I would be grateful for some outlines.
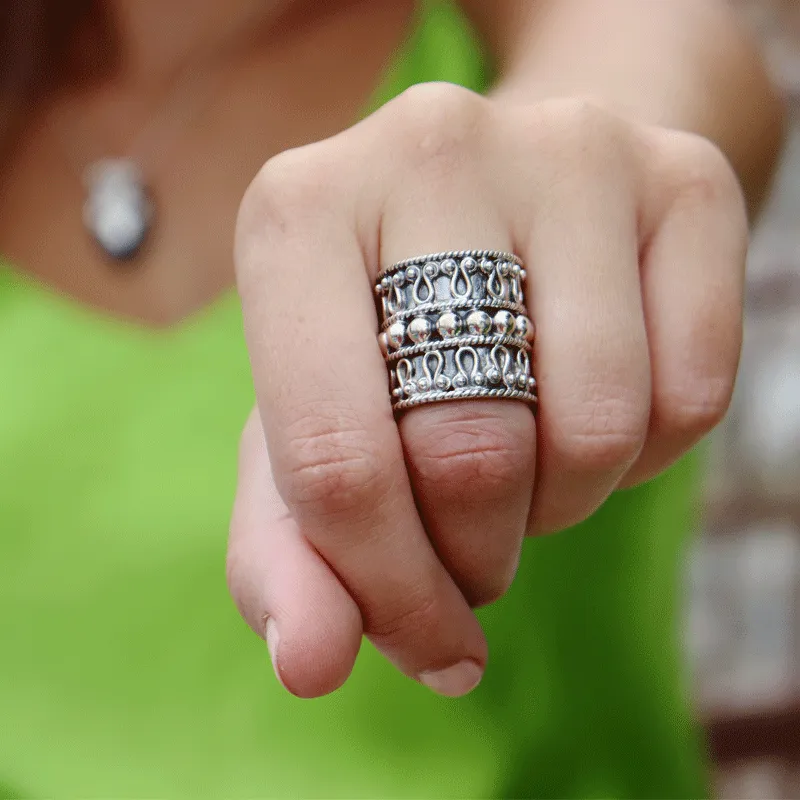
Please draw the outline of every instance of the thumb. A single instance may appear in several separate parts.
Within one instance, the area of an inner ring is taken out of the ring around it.
[[[230,591],[241,614],[253,630],[268,642],[276,674],[284,687],[299,697],[317,697],[338,689],[349,676],[359,649],[362,635],[362,620],[358,607],[327,564],[303,537],[278,494],[272,478],[263,430],[258,412],[254,410],[245,427],[240,445],[239,480],[231,523],[227,563],[227,578]]]

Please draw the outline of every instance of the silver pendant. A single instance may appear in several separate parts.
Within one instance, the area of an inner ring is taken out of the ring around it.
[[[82,212],[85,226],[108,256],[119,261],[133,258],[142,246],[149,232],[153,215],[153,207],[145,185],[141,169],[136,163],[128,159],[106,159],[93,163],[86,171],[87,199]]]

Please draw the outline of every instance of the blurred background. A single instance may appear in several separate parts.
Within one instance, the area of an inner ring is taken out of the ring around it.
[[[800,0],[735,0],[765,43],[771,69],[787,95],[789,114],[788,145],[771,200],[754,234],[750,256],[743,363],[731,412],[711,443],[711,460],[703,513],[703,529],[693,546],[688,573],[687,639],[691,673],[698,705],[709,734],[717,794],[721,798],[800,798]]]

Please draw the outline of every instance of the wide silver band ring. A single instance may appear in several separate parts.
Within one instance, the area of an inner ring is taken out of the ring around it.
[[[525,305],[524,286],[526,275],[522,260],[515,254],[492,250],[462,250],[425,255],[396,263],[381,271],[375,287],[381,320],[379,342],[388,366],[393,409],[398,411],[432,402],[480,398],[506,398],[524,401],[535,407],[537,403],[536,381],[531,372],[531,356],[535,330]]]

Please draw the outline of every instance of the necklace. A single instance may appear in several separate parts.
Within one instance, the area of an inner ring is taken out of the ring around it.
[[[221,79],[220,61],[246,39],[252,38],[287,5],[287,0],[268,3],[263,0],[256,0],[253,7],[228,31],[214,49],[181,73],[161,106],[134,138],[126,153],[121,155],[96,157],[90,150],[86,136],[67,141],[61,127],[58,132],[67,159],[84,186],[83,226],[110,261],[119,263],[133,260],[140,252],[154,226],[158,210],[151,189],[160,162],[164,159],[170,146],[201,110]]]

